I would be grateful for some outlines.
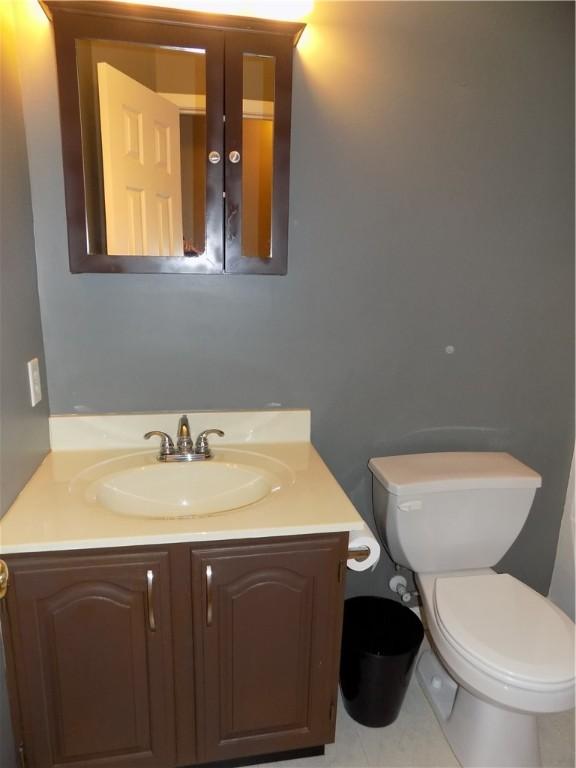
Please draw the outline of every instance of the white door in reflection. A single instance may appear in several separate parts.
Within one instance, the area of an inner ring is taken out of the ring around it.
[[[183,239],[180,158],[180,128],[178,107],[153,91],[108,64],[101,62],[97,64],[106,227],[107,253],[113,255],[183,256]]]

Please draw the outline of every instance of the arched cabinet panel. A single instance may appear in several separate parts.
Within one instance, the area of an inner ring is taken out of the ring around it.
[[[326,536],[275,543],[217,547],[192,551],[192,573],[197,680],[203,680],[197,688],[197,712],[200,719],[198,751],[202,760],[211,761],[312,747],[332,740],[335,705],[334,675],[326,672],[334,669],[339,651],[341,584],[339,578],[340,536]]]
[[[222,737],[227,740],[250,736],[256,733],[275,733],[308,728],[308,680],[310,675],[311,631],[313,603],[313,581],[291,570],[275,568],[264,568],[241,576],[238,580],[222,586],[218,600],[219,638],[221,667],[220,686],[220,698],[225,704],[222,711]],[[251,618],[250,622],[244,621],[247,616]],[[274,679],[274,687],[268,684]]]
[[[61,557],[57,559],[40,557],[17,560],[12,562],[13,585],[9,596],[10,608],[18,617],[18,636],[14,646],[24,717],[23,728],[30,765],[39,768],[65,765],[75,768],[97,765],[101,768],[164,766],[172,763],[174,749],[171,638],[167,553],[145,552],[133,554]],[[148,586],[149,572],[154,586],[151,595]],[[150,626],[150,611],[154,617],[155,629]]]

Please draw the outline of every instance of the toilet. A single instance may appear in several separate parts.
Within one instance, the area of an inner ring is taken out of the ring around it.
[[[368,464],[373,476],[374,516],[378,532],[393,561],[414,571],[422,602],[422,614],[431,648],[419,657],[416,675],[459,762],[466,768],[535,768],[541,765],[535,714],[563,711],[574,707],[574,623],[552,602],[512,576],[492,570],[517,537],[526,520],[542,477],[506,452],[450,452],[372,458]]]

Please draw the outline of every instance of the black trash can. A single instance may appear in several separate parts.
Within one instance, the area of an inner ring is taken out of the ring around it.
[[[342,650],[340,672],[340,683],[345,708],[352,718],[365,726],[380,727],[391,724],[398,716],[411,676],[416,656],[424,635],[422,624],[414,612],[400,603],[385,598],[365,596],[345,600]]]

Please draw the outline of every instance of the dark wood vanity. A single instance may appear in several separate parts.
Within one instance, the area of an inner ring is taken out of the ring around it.
[[[238,274],[285,274],[287,266],[288,210],[292,69],[293,49],[305,24],[226,16],[97,0],[41,0],[53,22],[58,74],[69,251],[71,272]]]
[[[14,729],[23,764],[30,768],[149,767],[161,768],[257,758],[322,747],[334,738],[344,579],[348,533],[327,534],[204,543],[179,543],[155,546],[5,555],[11,574],[6,598],[0,602]]]

